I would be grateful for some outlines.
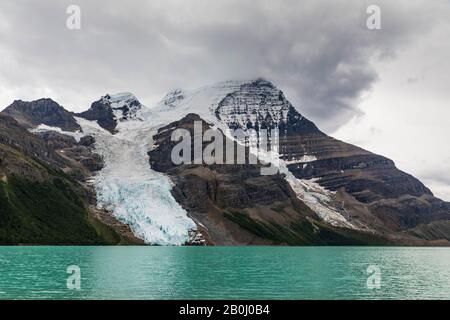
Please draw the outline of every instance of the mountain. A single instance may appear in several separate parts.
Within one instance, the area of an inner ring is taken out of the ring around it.
[[[160,128],[154,138],[155,147],[149,153],[150,164],[153,169],[169,175],[174,183],[172,193],[175,198],[187,211],[190,217],[199,223],[201,232],[209,243],[221,245],[237,245],[241,244],[262,245],[284,244],[293,245],[331,245],[342,244],[353,245],[370,243],[375,244],[385,244],[389,241],[376,236],[370,236],[358,230],[344,232],[339,228],[324,223],[316,213],[298,198],[282,174],[261,175],[262,163],[252,164],[236,164],[222,165],[192,164],[174,165],[171,161],[171,153],[176,143],[170,139],[175,129],[185,129],[191,133],[192,145],[194,138],[194,121],[202,122],[204,132],[212,127],[195,114],[188,114],[179,121]],[[251,152],[246,147],[246,155],[247,161]],[[206,148],[208,143],[203,143],[202,150]],[[224,141],[224,149],[229,142]],[[234,148],[238,149],[235,141]],[[224,152],[224,159],[228,155]]]
[[[77,115],[80,117],[88,120],[95,121],[103,128],[114,134],[118,122],[120,122],[132,119],[139,119],[139,112],[142,106],[141,104],[133,94],[129,93],[119,93],[121,94],[111,95],[107,94],[97,101],[94,102],[88,110]]]
[[[284,96],[283,92],[264,79],[258,79],[253,81],[243,82],[226,82],[188,92],[178,89],[164,98],[157,108],[164,118],[174,118],[163,113],[178,114],[190,110],[208,121],[224,128],[250,130],[273,129],[278,127],[280,134],[280,157],[294,179],[288,179],[295,191],[298,181],[317,184],[311,187],[321,187],[332,193],[332,202],[326,203],[326,213],[321,216],[326,221],[332,224],[341,224],[342,218],[355,229],[361,229],[387,236],[403,237],[406,230],[420,226],[424,227],[432,221],[438,224],[445,224],[449,218],[450,211],[449,204],[434,197],[430,190],[414,177],[397,169],[393,161],[360,148],[332,138],[320,131],[316,125],[301,115]],[[308,201],[308,195],[299,194],[299,198]],[[316,212],[324,211],[316,207]],[[439,236],[432,240],[443,238]]]
[[[45,98],[30,102],[18,100],[14,101],[11,105],[5,108],[2,113],[10,116],[16,120],[19,123],[27,128],[35,127],[42,124],[48,126],[61,128],[62,130],[74,132],[73,131],[81,130],[81,128],[74,119],[72,113],[66,110],[52,99]]]
[[[388,225],[390,230],[399,231],[441,219],[449,219],[450,208],[448,203],[436,199],[428,188],[415,178],[397,169],[393,161],[349,144],[334,139],[324,134],[311,122],[302,116],[285,98],[282,92],[265,80],[258,80],[241,85],[239,89],[229,94],[219,103],[214,111],[218,119],[233,128],[273,128],[277,125],[280,131],[280,155],[296,178],[304,180],[318,179],[318,183],[328,190],[337,192],[336,199],[342,202],[342,206],[347,212],[353,224],[369,225],[372,229]],[[364,207],[364,215],[361,214],[361,207]]]
[[[108,94],[95,101],[87,111],[77,114],[59,111],[68,118],[58,126],[47,113],[39,118],[33,108],[23,109],[20,104],[14,104],[3,111],[23,123],[28,129],[71,162],[73,166],[81,166],[77,179],[90,188],[97,208],[103,210],[102,220],[106,221],[108,215],[116,223],[128,226],[135,236],[150,244],[389,244],[416,245],[449,245],[450,204],[434,197],[431,191],[414,177],[397,169],[392,160],[328,136],[298,111],[275,85],[263,78],[249,81],[228,81],[192,90],[175,89],[171,91],[154,107],[145,107],[132,93]],[[190,164],[174,165],[171,160],[171,152],[176,143],[170,139],[175,129],[184,129],[193,134],[193,121],[201,121],[204,131],[211,128],[227,134],[225,140],[230,139],[229,129],[238,129],[251,134],[250,138],[232,142],[246,145],[247,158],[252,146],[259,144],[264,129],[273,137],[279,131],[278,173],[270,176],[259,175],[261,168],[268,165],[262,159],[254,164],[229,165],[225,164]],[[68,137],[72,138],[74,145],[67,144]],[[71,128],[63,123],[76,123]],[[116,232],[124,229],[115,227]]]

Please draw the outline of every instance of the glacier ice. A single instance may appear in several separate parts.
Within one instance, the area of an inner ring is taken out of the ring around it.
[[[195,223],[188,217],[186,212],[176,201],[171,194],[172,184],[168,177],[151,169],[148,160],[147,150],[152,143],[152,138],[158,126],[158,116],[149,116],[146,121],[131,120],[117,124],[118,133],[114,135],[103,129],[94,121],[90,121],[80,118],[76,118],[84,133],[95,137],[95,150],[103,157],[105,166],[92,180],[97,196],[97,205],[109,211],[119,220],[130,226],[134,234],[149,244],[162,245],[184,245],[189,239],[189,231],[197,229]]]

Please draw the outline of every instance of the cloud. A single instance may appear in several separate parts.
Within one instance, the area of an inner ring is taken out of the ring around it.
[[[222,80],[264,77],[272,81],[283,90],[299,111],[313,120],[325,131],[330,132],[343,125],[356,114],[361,114],[358,104],[363,93],[370,89],[379,77],[373,66],[373,60],[395,59],[398,49],[426,33],[432,28],[442,11],[442,1],[378,1],[382,15],[382,30],[371,31],[366,28],[366,8],[372,1],[351,0],[346,2],[309,0],[303,1],[204,0],[154,1],[95,1],[77,0],[82,12],[82,30],[72,32],[66,28],[66,8],[74,1],[31,1],[18,0],[0,3],[0,53],[2,57],[0,64],[0,103],[3,108],[14,99],[29,99],[50,96],[70,109],[78,111],[86,109],[94,99],[108,92],[133,91],[145,104],[153,104],[172,87],[191,88]]]

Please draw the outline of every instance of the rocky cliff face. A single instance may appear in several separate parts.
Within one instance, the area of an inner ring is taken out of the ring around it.
[[[316,126],[310,121],[298,113],[291,104],[284,96],[283,92],[278,89],[271,83],[263,79],[257,79],[257,80],[242,84],[234,91],[226,95],[218,104],[214,111],[217,119],[231,129],[253,129],[257,131],[261,129],[271,129],[278,128],[281,134],[293,133],[314,134],[322,134]]]
[[[122,94],[111,95],[107,94],[99,100],[94,102],[88,110],[77,115],[85,119],[95,121],[103,128],[114,134],[118,122],[125,121],[131,119],[139,119],[140,113],[142,106],[135,96],[129,93],[120,93]]]
[[[43,124],[48,126],[60,128],[65,131],[76,131],[81,129],[73,117],[72,113],[66,110],[52,99],[45,98],[29,102],[18,100],[15,101],[1,112],[12,117],[23,126],[30,128]]]

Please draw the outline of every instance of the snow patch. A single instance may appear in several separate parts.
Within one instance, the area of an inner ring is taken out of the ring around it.
[[[304,163],[303,166],[303,168],[305,168],[305,164],[310,162],[317,161],[318,159],[316,156],[312,155],[304,155],[299,158],[295,159],[296,158],[293,158],[289,160],[285,160],[285,163],[288,164]]]
[[[79,131],[72,132],[68,131],[65,131],[58,127],[54,127],[43,124],[41,124],[36,127],[28,130],[31,131],[29,132],[35,133],[52,131],[65,135],[73,137],[78,143],[80,140],[85,134]]]
[[[235,92],[240,89],[241,85],[248,83],[244,81],[227,81],[208,86],[205,86],[198,89],[189,91],[178,89],[173,90],[166,95],[153,109],[156,112],[169,123],[179,120],[188,114],[191,113],[197,114],[207,122],[217,122],[217,119],[214,113],[220,102],[229,94]]]
[[[347,227],[347,228],[358,229],[358,228],[348,221],[341,213],[334,209],[332,205],[334,192],[327,190],[318,183],[319,179],[312,179],[308,180],[296,178],[288,169],[284,161],[280,160],[280,172],[284,173],[288,182],[296,194],[298,198],[302,201],[324,221],[334,226]]]

